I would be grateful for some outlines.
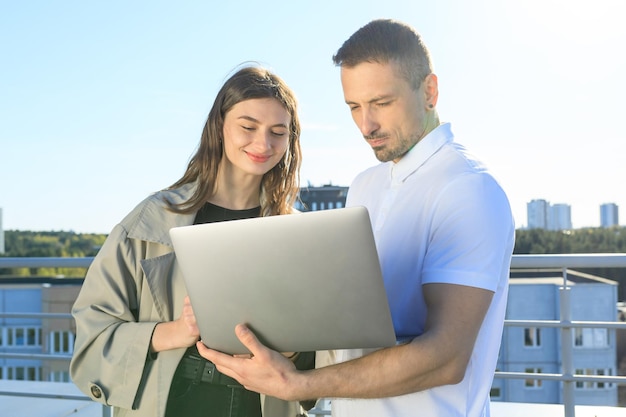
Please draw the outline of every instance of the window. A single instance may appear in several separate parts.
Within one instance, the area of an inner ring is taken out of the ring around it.
[[[30,346],[32,346],[39,345],[38,341],[40,340],[41,334],[41,329],[36,329],[31,327],[26,329],[26,344]]]
[[[600,376],[604,376],[605,374],[605,370],[603,369],[597,369],[596,371],[596,375]],[[599,389],[605,388],[605,382],[597,382],[595,386]]]
[[[611,388],[613,384],[605,382],[597,381],[599,382],[587,381],[576,381],[575,387],[578,389],[600,389]],[[578,375],[583,375],[590,376],[594,375],[599,376],[612,376],[612,369],[593,369],[587,368],[585,369],[576,369],[575,372]]]
[[[541,328],[524,328],[524,346],[529,347],[537,347],[541,346]]]
[[[13,330],[15,330],[15,345],[19,346],[23,346],[26,344],[25,335],[25,329],[23,328],[18,328]]]
[[[50,373],[49,380],[53,382],[71,382],[70,379],[69,372],[67,371],[54,371]]]
[[[36,381],[39,379],[39,375],[38,368],[34,367],[26,367],[26,376],[27,380],[32,381]]]
[[[19,327],[7,327],[3,329],[0,329],[0,346],[41,346],[41,328],[34,326],[21,326]]]
[[[608,335],[608,329],[602,328],[575,328],[573,332],[574,342],[574,347],[587,348],[605,348],[609,346]]]
[[[541,388],[542,384],[542,380],[538,379],[526,379],[525,382],[525,387],[528,388]],[[525,371],[527,373],[533,373],[538,374],[542,373],[542,372],[541,368],[526,368]]]
[[[498,399],[501,398],[501,391],[500,387],[492,387],[490,391],[490,398],[494,399]]]
[[[6,367],[6,375],[8,380],[24,380],[35,381],[39,380],[41,373],[41,368],[32,366],[28,367]],[[2,379],[3,370],[4,369],[0,368],[0,379]]]
[[[51,332],[49,336],[50,338],[50,354],[69,354],[73,353],[74,337],[73,333],[69,331],[58,331],[56,332]]]

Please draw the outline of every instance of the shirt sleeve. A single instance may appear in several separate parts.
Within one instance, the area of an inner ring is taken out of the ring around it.
[[[499,184],[486,172],[464,174],[448,184],[440,193],[434,209],[432,233],[425,259],[423,273],[423,283],[446,283],[470,286],[495,291],[502,277],[503,262],[507,262],[514,237],[514,223],[508,199]]]

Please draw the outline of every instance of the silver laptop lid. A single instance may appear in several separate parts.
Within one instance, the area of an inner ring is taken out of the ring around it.
[[[385,347],[395,345],[395,336],[368,213],[362,206],[338,209],[231,221],[173,228],[170,232],[178,263],[182,271],[203,341],[209,347],[232,354],[248,352],[233,333],[236,323],[247,323],[264,344],[278,351],[306,351],[336,349]]]

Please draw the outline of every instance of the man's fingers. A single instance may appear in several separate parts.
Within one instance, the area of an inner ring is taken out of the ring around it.
[[[235,364],[235,362],[239,359],[232,356],[206,347],[202,341],[198,341],[196,344],[199,353],[203,357],[212,362],[219,367],[232,368]]]
[[[252,356],[257,356],[262,353],[264,348],[266,349],[258,340],[252,331],[244,324],[238,324],[235,328],[235,332],[238,338],[245,347],[250,351]]]
[[[235,328],[236,335],[241,342],[252,354],[246,355],[231,355],[216,351],[207,347],[200,341],[196,344],[199,352],[203,357],[214,363],[219,370],[227,375],[238,379],[239,376],[238,371],[244,362],[241,361],[247,361],[252,358],[268,358],[271,351],[261,343],[250,329],[244,324],[238,324]]]

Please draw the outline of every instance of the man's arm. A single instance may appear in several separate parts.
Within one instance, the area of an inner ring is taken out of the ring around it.
[[[491,291],[472,287],[449,284],[426,284],[423,289],[428,312],[425,332],[407,344],[379,350],[363,357],[339,364],[307,371],[297,371],[293,365],[280,354],[265,347],[258,340],[245,326],[237,326],[236,331],[240,340],[254,354],[251,359],[237,358],[209,349],[199,342],[198,349],[201,355],[215,363],[220,371],[236,379],[248,389],[287,400],[305,400],[311,398],[338,397],[347,398],[378,398],[400,395],[424,390],[437,386],[457,383],[462,380],[477,336],[493,295]]]

